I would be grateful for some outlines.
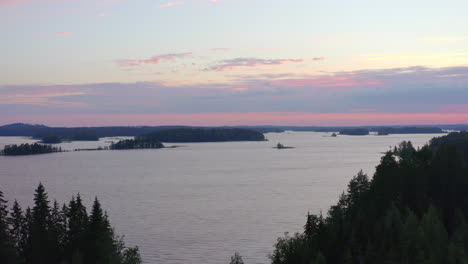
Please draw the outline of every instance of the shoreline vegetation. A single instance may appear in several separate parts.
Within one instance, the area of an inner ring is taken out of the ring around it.
[[[384,154],[372,178],[360,172],[349,182],[347,190],[340,196],[337,204],[331,207],[326,215],[318,214],[307,214],[303,232],[292,234],[287,233],[276,241],[273,253],[270,257],[272,264],[293,264],[360,263],[364,264],[381,263],[410,263],[414,264],[437,263],[467,263],[468,255],[468,174],[468,132],[454,132],[444,136],[432,139],[430,143],[416,150],[410,142],[403,142],[398,146]]]
[[[56,201],[51,203],[43,185],[39,184],[34,194],[34,206],[23,210],[16,200],[8,211],[8,203],[5,199],[2,191],[0,189],[0,263],[5,264],[98,264],[106,263],[119,264],[138,264],[142,263],[138,247],[126,247],[121,236],[116,235],[106,212],[101,206],[99,201],[96,197],[89,214],[79,194],[73,196],[68,203],[61,204]]]
[[[346,129],[365,129],[371,132],[385,134],[397,134],[436,133],[444,133],[444,130],[457,131],[468,130],[468,124],[448,125],[414,126],[371,126],[349,127],[344,126],[340,127],[292,126],[242,126],[220,127],[200,127],[178,126],[120,126],[98,127],[50,127],[42,125],[35,125],[18,123],[0,126],[0,136],[25,136],[40,139],[49,136],[56,136],[60,138],[64,141],[91,140],[95,140],[105,137],[135,137],[154,132],[168,130],[185,128],[186,129],[244,129],[251,130],[262,133],[279,133],[289,131],[334,132]]]

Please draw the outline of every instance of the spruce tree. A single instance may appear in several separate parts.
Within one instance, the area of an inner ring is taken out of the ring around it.
[[[86,247],[85,262],[90,264],[97,263],[109,263],[110,257],[115,253],[113,237],[111,228],[106,216],[105,216],[100,204],[96,197],[95,199],[89,220],[89,223],[86,238]]]
[[[73,196],[72,199],[69,203],[68,208],[66,215],[68,220],[67,227],[67,233],[66,238],[67,242],[65,246],[65,253],[67,257],[68,255],[70,262],[73,255],[74,256],[79,255],[81,260],[85,244],[85,238],[88,222],[88,217],[85,206],[82,203],[80,195],[78,194],[76,200]],[[76,260],[79,257],[75,257]]]
[[[26,220],[22,210],[18,202],[15,200],[9,216],[8,221],[10,228],[10,236],[12,237],[14,245],[15,245],[16,253],[19,259],[19,262],[22,263],[25,261],[24,251],[26,246],[28,233],[27,233]]]
[[[34,206],[32,210],[32,229],[30,230],[31,234],[31,257],[32,263],[37,264],[47,264],[52,263],[51,248],[49,236],[50,235],[49,230],[48,224],[50,219],[50,210],[48,198],[47,194],[43,185],[40,183],[34,195]]]
[[[13,240],[10,235],[8,228],[7,217],[8,213],[7,208],[7,202],[4,198],[3,192],[0,190],[0,263],[11,264],[16,263],[16,257],[14,245]]]

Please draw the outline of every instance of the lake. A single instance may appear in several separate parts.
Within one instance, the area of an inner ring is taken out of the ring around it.
[[[350,179],[361,169],[371,176],[383,153],[403,140],[411,140],[415,146],[421,146],[436,135],[342,136],[330,137],[330,133],[299,132],[267,133],[268,142],[193,143],[175,144],[178,148],[146,150],[96,151],[70,152],[31,156],[9,157],[0,156],[0,188],[11,202],[16,198],[24,208],[32,203],[33,193],[39,182],[44,184],[50,198],[67,203],[73,194],[80,192],[89,210],[96,195],[104,206],[117,233],[125,235],[125,241],[128,246],[139,245],[144,263],[173,264],[191,263],[210,264],[229,263],[230,257],[236,251],[240,252],[246,264],[269,263],[268,256],[272,251],[276,238],[286,232],[299,232],[305,223],[307,212],[326,214],[329,206],[334,204]],[[108,145],[112,139],[106,138],[98,142],[77,142],[60,144],[64,149],[91,148]],[[15,137],[0,137],[0,148],[7,144],[35,142],[31,139]],[[278,142],[295,149],[272,149]]]

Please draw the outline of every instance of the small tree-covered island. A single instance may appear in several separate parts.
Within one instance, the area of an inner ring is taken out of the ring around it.
[[[29,155],[44,154],[51,153],[62,152],[62,149],[59,147],[54,147],[54,146],[35,143],[31,144],[27,143],[23,144],[16,145],[6,145],[3,150],[0,151],[0,155],[11,156]]]
[[[126,248],[121,236],[117,236],[109,221],[107,214],[101,206],[99,200],[95,199],[89,214],[79,194],[66,204],[60,205],[56,200],[51,204],[43,185],[39,184],[34,195],[34,204],[32,208],[22,209],[18,202],[14,201],[9,209],[3,194],[0,189],[0,263],[5,264],[130,264],[138,264],[142,262],[139,253],[138,247]]]
[[[308,214],[303,232],[279,238],[271,258],[273,264],[337,264],[342,263],[365,264],[395,263],[424,264],[428,263],[437,264],[445,264],[468,263],[468,132],[461,132],[434,139],[427,145],[419,149],[415,149],[410,142],[403,142],[396,148],[387,152],[382,158],[372,179],[360,172],[349,182],[347,191],[340,196],[337,204],[331,207],[326,216]]]

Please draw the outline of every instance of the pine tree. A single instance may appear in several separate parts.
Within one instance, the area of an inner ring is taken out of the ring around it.
[[[45,264],[54,263],[51,260],[51,247],[49,239],[49,234],[50,236],[48,225],[50,218],[50,210],[48,198],[47,194],[43,185],[40,183],[38,187],[35,192],[34,199],[34,206],[32,210],[32,229],[30,230],[31,234],[31,258],[34,264]]]
[[[16,257],[13,239],[11,238],[8,227],[7,218],[8,213],[7,208],[7,202],[4,198],[3,192],[0,190],[0,263],[11,264],[16,263]]]
[[[64,244],[66,239],[65,234],[66,236],[66,218],[64,212],[60,209],[57,201],[54,201],[54,204],[52,208],[48,225],[49,231],[49,241],[51,249],[54,253],[54,263],[61,263],[64,258]]]
[[[19,261],[21,263],[25,262],[24,250],[26,246],[28,233],[27,233],[26,220],[22,210],[18,202],[15,200],[9,216],[8,221],[10,228],[10,234],[13,240]]]
[[[82,203],[80,195],[78,194],[76,200],[73,196],[72,199],[69,203],[68,208],[66,211],[66,216],[68,220],[67,226],[67,230],[65,250],[65,255],[69,257],[71,262],[72,256],[79,255],[81,260],[82,254],[84,251],[85,241],[84,241],[86,233],[88,222],[88,217],[85,206]]]
[[[120,250],[116,246],[116,242],[114,238],[114,234],[109,222],[107,216],[103,211],[99,201],[96,197],[95,199],[89,220],[89,223],[86,238],[86,244],[85,263],[95,264],[106,263],[115,263],[120,262],[121,254]]]
[[[235,252],[234,256],[231,257],[231,259],[230,264],[244,264],[243,260],[241,256],[238,252]]]

